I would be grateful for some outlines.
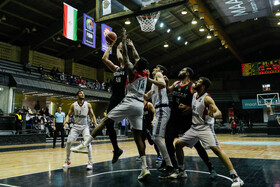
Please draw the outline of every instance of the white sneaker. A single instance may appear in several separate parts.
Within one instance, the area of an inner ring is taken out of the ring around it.
[[[151,175],[150,171],[146,168],[147,169],[142,169],[142,170],[139,176],[138,175],[138,180],[142,180],[147,178],[147,177]]]
[[[79,153],[83,153],[88,154],[88,148],[82,144],[79,145],[75,147],[73,147],[70,149],[72,152]]]
[[[187,178],[187,174],[185,170],[182,170],[180,168],[178,173],[176,172],[172,173],[169,178],[177,179],[182,178]]]
[[[237,176],[237,178],[236,176],[233,180],[233,182],[231,186],[232,187],[240,187],[244,185],[244,182],[240,179],[241,178]]]
[[[92,162],[88,162],[87,166],[87,170],[92,170],[93,169],[93,165]]]
[[[63,168],[66,169],[68,168],[71,163],[70,161],[65,161],[64,165],[63,163]]]

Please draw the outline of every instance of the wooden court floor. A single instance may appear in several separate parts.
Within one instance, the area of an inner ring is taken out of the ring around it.
[[[280,186],[280,137],[269,137],[264,134],[255,136],[238,135],[218,134],[217,136],[221,147],[232,160],[235,167],[240,176],[244,179],[246,186]],[[36,181],[36,174],[41,173],[48,176],[57,174],[60,171],[65,160],[66,154],[65,148],[57,148],[53,149],[51,143],[37,144],[0,146],[0,186],[26,186],[19,182],[23,176],[28,176],[28,180],[32,180]],[[154,183],[140,183],[136,180],[139,173],[140,164],[134,161],[138,154],[134,140],[130,138],[119,141],[119,146],[125,151],[116,165],[111,163],[112,155],[112,146],[108,140],[94,140],[92,145],[93,151],[94,170],[86,173],[86,164],[88,161],[87,155],[81,154],[71,153],[71,169],[72,176],[75,172],[82,178],[76,179],[78,183],[71,183],[71,186],[90,186],[91,182],[80,183],[82,179],[96,174],[100,171],[109,173],[117,168],[124,170],[127,168],[136,172],[131,177],[135,175],[134,181],[136,186],[189,186],[199,186],[208,185],[208,182],[199,185],[194,182],[191,184],[180,181],[175,183],[166,182]],[[200,176],[204,172],[208,172],[206,167],[198,156],[195,149],[185,148],[185,167],[190,178],[193,174],[192,181],[196,177],[199,182],[206,177]],[[156,166],[154,162],[156,153],[151,145],[147,144],[146,152],[151,170],[152,176],[151,180],[158,181],[157,176]],[[218,173],[228,177],[228,173],[211,150],[207,150],[211,160],[216,168]],[[254,174],[248,175],[252,169],[256,176],[261,175],[258,170],[267,171],[269,166],[273,172],[264,174],[270,176],[269,182],[264,178],[262,183],[257,182],[258,178],[254,179]],[[223,181],[216,184],[211,184],[211,186],[230,186],[230,181]],[[101,186],[108,186],[108,181],[94,181],[95,187],[98,183]],[[36,184],[39,186],[53,186],[54,182]],[[195,175],[191,172],[197,170],[201,171],[199,175]],[[54,186],[70,186],[65,182]],[[60,147],[60,143],[57,143],[57,147]],[[84,177],[79,174],[84,173]],[[130,174],[126,177],[130,178]],[[198,163],[197,165],[192,163]]]

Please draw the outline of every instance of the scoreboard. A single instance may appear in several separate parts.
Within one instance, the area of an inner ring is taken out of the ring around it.
[[[241,64],[242,70],[242,76],[247,76],[260,75],[267,74],[280,73],[279,64],[280,66],[280,61],[278,58],[277,60],[263,61],[259,62],[255,62],[251,63]]]

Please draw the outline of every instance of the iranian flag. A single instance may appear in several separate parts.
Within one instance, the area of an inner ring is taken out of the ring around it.
[[[64,8],[63,21],[63,36],[67,38],[72,40],[77,41],[77,14],[78,10],[65,3],[63,3]]]

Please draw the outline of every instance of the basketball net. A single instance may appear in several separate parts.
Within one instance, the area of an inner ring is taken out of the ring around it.
[[[160,11],[156,12],[148,13],[147,14],[136,16],[137,19],[140,25],[142,31],[145,32],[153,32],[155,30],[155,26],[158,20],[160,15]]]

